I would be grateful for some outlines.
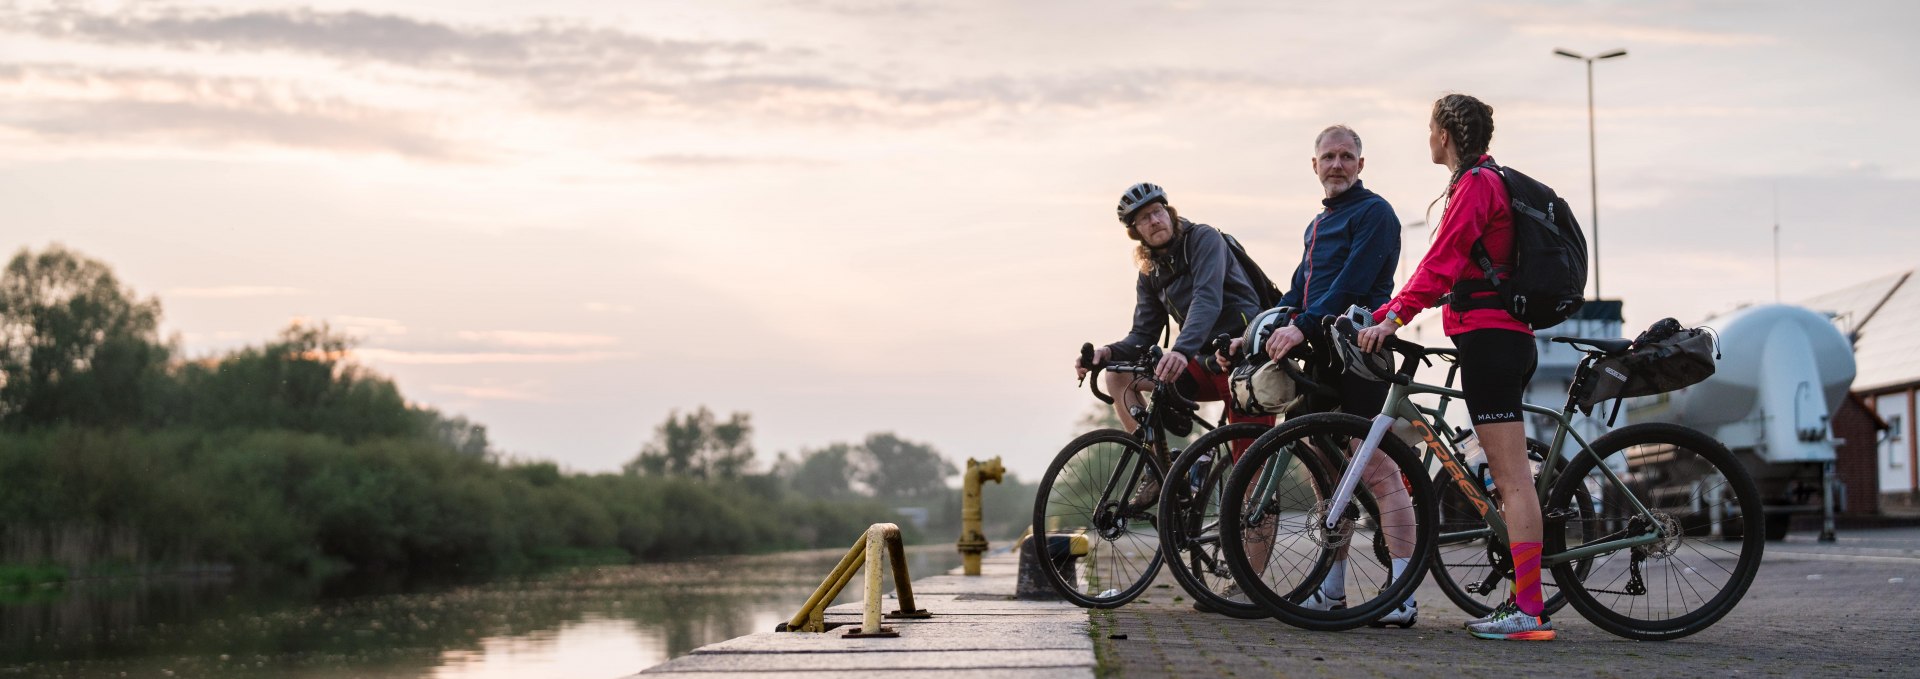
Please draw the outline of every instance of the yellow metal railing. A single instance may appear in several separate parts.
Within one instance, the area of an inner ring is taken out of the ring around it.
[[[797,613],[787,622],[775,628],[779,632],[803,632],[824,633],[830,629],[824,620],[825,611],[851,581],[857,571],[865,567],[865,590],[863,623],[859,630],[847,632],[846,637],[897,637],[898,633],[881,625],[881,605],[882,573],[888,561],[892,564],[893,578],[901,608],[883,617],[890,618],[932,618],[928,611],[915,608],[910,580],[904,556],[904,548],[898,526],[890,523],[878,523],[872,525],[857,541]]]

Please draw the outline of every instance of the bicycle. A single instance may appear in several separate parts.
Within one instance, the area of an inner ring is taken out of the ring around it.
[[[1566,404],[1558,410],[1526,403],[1522,409],[1553,422],[1557,428],[1536,475],[1535,493],[1545,501],[1542,568],[1551,572],[1559,594],[1581,615],[1609,633],[1639,641],[1682,638],[1711,626],[1734,608],[1754,580],[1764,547],[1759,491],[1748,473],[1722,444],[1696,430],[1650,422],[1622,427],[1588,442],[1570,425],[1577,393],[1598,360],[1626,352],[1629,339],[1553,338],[1584,353]],[[1332,518],[1347,515],[1359,474],[1371,456],[1383,453],[1398,463],[1414,456],[1408,445],[1384,434],[1396,418],[1406,421],[1425,449],[1417,462],[1400,468],[1427,472],[1406,475],[1410,488],[1438,481],[1480,517],[1477,525],[1439,534],[1437,525],[1422,521],[1415,554],[1428,556],[1445,544],[1507,545],[1506,527],[1497,504],[1449,442],[1437,433],[1428,413],[1408,398],[1421,393],[1464,399],[1460,391],[1411,381],[1419,363],[1450,352],[1392,338],[1386,350],[1403,356],[1398,371],[1367,364],[1347,368],[1366,370],[1391,384],[1386,407],[1372,422],[1339,414],[1313,415],[1289,422],[1255,442],[1228,480],[1228,494],[1271,475],[1265,468],[1318,438],[1335,442],[1361,441],[1326,506],[1302,537],[1334,530]],[[1300,600],[1258,581],[1241,584],[1282,620],[1312,629],[1344,629],[1371,610],[1340,615],[1300,608]],[[1495,579],[1511,579],[1511,566],[1490,557],[1489,575],[1474,587],[1484,593]],[[1412,496],[1423,518],[1437,518],[1436,496]],[[1230,530],[1246,520],[1247,508],[1237,503],[1223,513]],[[1248,568],[1228,537],[1229,560],[1237,575]],[[1344,318],[1335,324],[1340,341],[1353,341],[1354,325]],[[1457,575],[1443,567],[1432,569],[1444,590]],[[1397,580],[1382,590],[1408,589],[1415,583]]]
[[[1163,564],[1156,527],[1158,499],[1138,507],[1130,500],[1143,480],[1151,479],[1165,488],[1165,471],[1147,446],[1165,446],[1170,421],[1190,421],[1204,431],[1214,427],[1194,413],[1199,405],[1179,394],[1173,383],[1160,381],[1152,375],[1162,355],[1159,347],[1150,347],[1137,358],[1094,364],[1092,344],[1084,344],[1081,350],[1081,366],[1089,368],[1090,389],[1100,401],[1111,404],[1114,397],[1100,391],[1098,375],[1102,370],[1135,375],[1135,381],[1154,384],[1148,406],[1135,406],[1130,413],[1141,428],[1135,433],[1109,428],[1092,431],[1075,438],[1056,456],[1040,482],[1035,504],[1032,534],[1050,557],[1039,560],[1050,584],[1064,598],[1084,608],[1114,608],[1128,603],[1145,591]],[[1081,568],[1056,542],[1067,544],[1076,539],[1087,540],[1086,564]]]
[[[1166,477],[1174,481],[1163,486],[1158,524],[1161,548],[1170,574],[1202,609],[1241,619],[1258,619],[1270,616],[1264,607],[1241,594],[1222,551],[1219,511],[1226,498],[1223,493],[1226,477],[1241,453],[1274,425],[1262,423],[1242,422],[1221,425],[1193,440],[1169,466]],[[1333,397],[1333,390],[1308,377],[1289,360],[1279,364],[1302,392],[1321,397]],[[1224,335],[1213,342],[1214,353],[1224,353],[1232,338]]]

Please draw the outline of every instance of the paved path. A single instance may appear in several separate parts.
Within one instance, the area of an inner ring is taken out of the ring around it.
[[[1782,542],[1771,542],[1754,585],[1737,609],[1709,630],[1672,642],[1638,642],[1618,638],[1590,625],[1569,608],[1554,619],[1560,638],[1548,643],[1491,642],[1474,639],[1459,628],[1466,617],[1429,583],[1421,588],[1422,615],[1418,625],[1410,629],[1363,629],[1334,633],[1307,632],[1272,621],[1240,621],[1195,612],[1167,575],[1139,601],[1118,610],[1092,613],[1096,651],[1104,676],[1143,677],[1178,676],[1498,676],[1518,671],[1556,676],[1639,677],[1670,676],[1920,676],[1920,528],[1849,531],[1831,545],[1797,534]]]
[[[884,623],[902,635],[891,639],[845,639],[841,628],[822,634],[764,632],[706,646],[632,677],[638,679],[740,677],[851,676],[857,672],[892,678],[1052,677],[1093,679],[1095,666],[1087,612],[1065,603],[1014,601],[1011,596],[1015,588],[1016,561],[1011,553],[987,555],[981,577],[969,577],[951,574],[913,579],[915,604],[936,616],[925,620],[888,620]],[[829,608],[826,621],[859,623],[862,611],[860,603]],[[898,609],[898,602],[888,598],[884,610]]]

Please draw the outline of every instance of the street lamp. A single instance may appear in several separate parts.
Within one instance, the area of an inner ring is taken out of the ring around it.
[[[1595,157],[1595,145],[1593,91],[1593,62],[1627,55],[1626,49],[1617,49],[1590,57],[1579,54],[1563,48],[1556,48],[1553,54],[1583,61],[1586,66],[1589,121],[1590,163],[1590,191],[1593,203],[1592,229],[1593,233],[1593,269],[1595,285],[1595,299],[1601,299],[1600,252],[1600,239],[1598,221],[1597,176],[1597,161]]]

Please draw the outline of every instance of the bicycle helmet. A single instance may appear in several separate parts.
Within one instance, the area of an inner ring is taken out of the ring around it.
[[[1240,359],[1249,363],[1256,363],[1265,358],[1265,344],[1273,332],[1287,325],[1296,310],[1291,307],[1281,306],[1264,311],[1254,317],[1243,334]]]
[[[1124,225],[1131,225],[1131,218],[1135,212],[1153,202],[1167,203],[1167,197],[1165,191],[1156,184],[1145,182],[1134,185],[1124,192],[1119,201],[1116,210],[1118,218]]]
[[[1365,352],[1357,344],[1358,331],[1372,325],[1372,312],[1355,304],[1334,321],[1333,342],[1337,354],[1347,372],[1371,381],[1389,381],[1396,371],[1392,357],[1388,351]]]

